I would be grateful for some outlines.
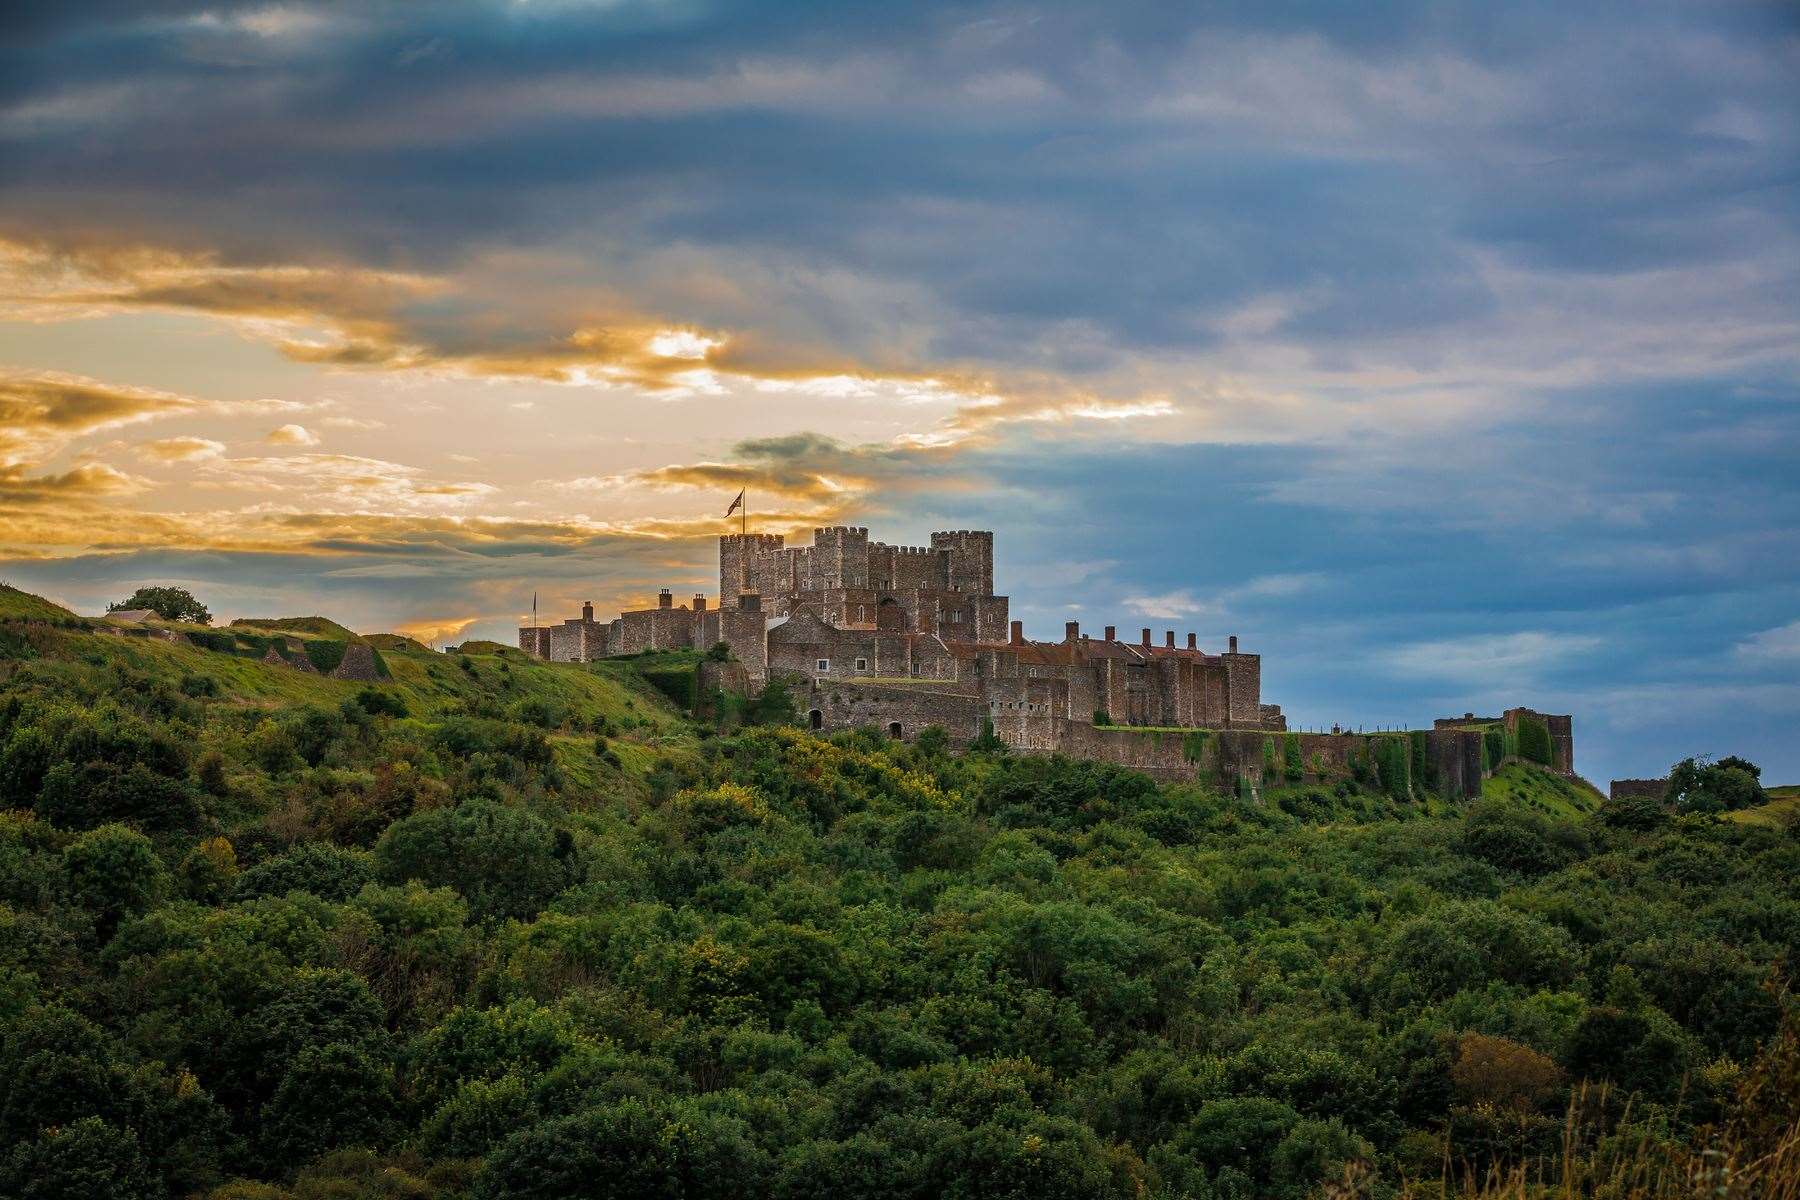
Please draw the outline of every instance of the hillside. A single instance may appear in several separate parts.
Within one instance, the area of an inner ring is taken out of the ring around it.
[[[429,648],[418,640],[405,635],[390,633],[363,634],[363,640],[380,650],[408,650],[423,653],[428,652]]]
[[[343,626],[327,618],[319,616],[275,618],[242,618],[231,622],[228,628],[239,629],[254,633],[277,632],[312,635],[340,641],[354,642],[362,640],[360,636]]]
[[[1800,823],[1800,785],[1786,785],[1766,788],[1765,792],[1769,798],[1765,804],[1725,814],[1728,819],[1741,823],[1783,828],[1795,823]]]
[[[670,704],[695,656],[673,652],[583,666],[382,643],[387,680],[339,680],[237,648],[277,626],[213,632],[227,646],[12,622],[0,658],[0,1195],[309,1200],[327,1196],[464,1200],[602,1196],[833,1196],[1312,1200],[1348,1170],[1382,1197],[1442,1172],[1561,1161],[1566,1110],[1587,1085],[1615,1099],[1587,1106],[1576,1166],[1600,1173],[1616,1152],[1675,1154],[1700,1125],[1736,1111],[1738,1085],[1786,1060],[1758,1055],[1781,1015],[1763,980],[1800,936],[1795,835],[1775,827],[1638,813],[1624,829],[1582,787],[1526,764],[1508,764],[1466,811],[1340,784],[1270,791],[1263,804],[1098,763],[945,750],[856,732],[823,739],[783,724],[723,732],[699,727]],[[291,636],[342,645],[329,629]]]
[[[35,595],[4,584],[0,584],[0,620],[77,620],[77,614],[52,602]]]

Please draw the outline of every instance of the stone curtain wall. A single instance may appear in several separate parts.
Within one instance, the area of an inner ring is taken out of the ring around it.
[[[1654,779],[1628,779],[1611,781],[1609,789],[1609,798],[1614,801],[1629,799],[1648,799],[1660,802],[1665,798],[1667,792],[1668,778]]]

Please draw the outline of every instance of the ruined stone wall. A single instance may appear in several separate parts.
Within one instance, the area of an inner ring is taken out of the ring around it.
[[[1544,722],[1550,736],[1552,751],[1551,768],[1563,774],[1574,776],[1572,716],[1539,713],[1524,706],[1504,711],[1501,718],[1509,737],[1515,745],[1521,718],[1531,717]]]
[[[603,623],[571,619],[544,630],[547,651],[545,657],[554,662],[587,662],[606,656],[608,652],[609,626]]]
[[[1436,727],[1427,733],[1427,756],[1434,779],[1414,782],[1415,791],[1433,785],[1438,793],[1450,798],[1472,798],[1480,795],[1484,774],[1482,768],[1483,733],[1478,729]]]
[[[911,741],[926,725],[942,726],[954,745],[966,745],[980,735],[987,707],[982,699],[968,691],[930,685],[902,685],[830,680],[811,685],[801,702],[803,723],[825,731],[870,726],[890,733],[892,724],[900,724],[900,736]]]
[[[997,736],[1011,748],[1026,751],[1049,751],[1055,748],[1060,713],[1066,709],[1067,684],[1064,680],[1016,677],[988,680],[983,689],[989,719]]]
[[[1666,777],[1655,779],[1628,779],[1611,781],[1609,789],[1609,799],[1616,801],[1630,799],[1648,799],[1660,802],[1666,797],[1668,781]]]
[[[618,623],[620,634],[617,644],[608,647],[611,655],[629,655],[648,651],[694,647],[696,638],[696,615],[689,608],[672,606],[638,610],[622,613]]]
[[[362,681],[376,681],[381,679],[372,648],[365,643],[350,643],[346,647],[342,658],[330,675],[335,679]]]
[[[1227,714],[1230,724],[1254,727],[1261,722],[1260,701],[1260,656],[1255,654],[1229,653],[1222,656],[1226,676]]]

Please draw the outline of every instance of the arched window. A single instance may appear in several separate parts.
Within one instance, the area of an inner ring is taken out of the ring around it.
[[[814,709],[809,712],[809,719],[810,727],[815,730],[822,730],[823,718],[822,710]]]
[[[888,727],[888,732],[891,739],[900,740],[904,734],[901,722],[896,721],[890,723]]]

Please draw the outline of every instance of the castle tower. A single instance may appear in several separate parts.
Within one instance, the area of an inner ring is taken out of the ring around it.
[[[719,593],[722,604],[729,598],[752,592],[773,594],[788,590],[784,578],[785,555],[783,536],[762,534],[735,534],[721,536],[719,540]]]
[[[963,531],[932,532],[930,547],[940,555],[944,572],[942,586],[951,591],[984,596],[993,594],[993,535],[991,531]]]
[[[824,589],[860,589],[869,587],[869,554],[868,531],[862,527],[830,527],[814,529],[812,568],[816,588]]]

